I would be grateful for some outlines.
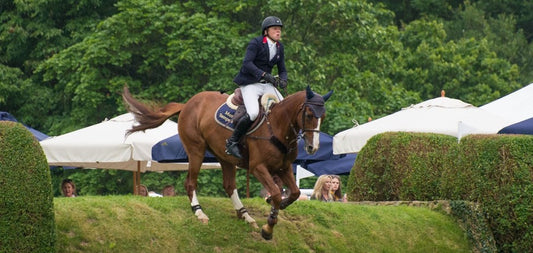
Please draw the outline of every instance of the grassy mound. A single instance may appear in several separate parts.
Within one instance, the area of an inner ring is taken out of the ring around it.
[[[187,197],[160,198],[151,198],[131,196],[107,196],[98,197],[56,198],[55,205],[57,244],[60,252],[314,252],[470,252],[471,248],[465,233],[450,216],[426,208],[402,206],[383,206],[355,205],[348,203],[325,203],[313,201],[298,201],[280,213],[278,224],[275,228],[273,241],[266,241],[261,238],[259,229],[255,229],[237,219],[229,198],[200,198],[201,203],[210,220],[208,225],[201,224],[191,212]],[[244,204],[260,226],[264,224],[269,213],[269,207],[261,198],[243,199]]]

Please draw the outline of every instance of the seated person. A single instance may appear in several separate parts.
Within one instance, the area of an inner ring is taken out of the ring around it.
[[[146,186],[141,184],[142,185],[139,185],[138,191],[138,195],[147,197],[148,195],[148,190]]]
[[[64,197],[76,197],[76,187],[72,180],[70,179],[64,179],[62,182],[61,187],[62,193]]]
[[[338,175],[331,175],[331,189],[330,189],[332,196],[333,194],[333,199],[334,201],[343,202],[347,202],[346,194],[342,195],[341,187],[341,183],[340,178]]]
[[[174,186],[170,185],[168,185],[164,187],[162,191],[162,195],[165,197],[169,197],[176,196],[175,190]]]
[[[313,192],[310,199],[313,200],[319,200],[325,202],[331,202],[333,201],[333,197],[330,191],[331,185],[331,176],[329,175],[321,175],[317,180],[314,187]]]

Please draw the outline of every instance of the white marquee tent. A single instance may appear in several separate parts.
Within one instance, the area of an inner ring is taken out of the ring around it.
[[[533,117],[533,83],[532,83],[516,91],[480,107],[483,109],[499,116],[510,121],[509,124],[513,124]]]
[[[454,136],[459,139],[463,136],[470,134],[492,133],[496,133],[503,127],[508,125],[509,121],[489,112],[459,100],[445,97],[438,97],[403,109],[400,111],[338,133],[333,138],[333,154],[355,153],[359,152],[371,137],[380,133],[387,132],[416,132],[439,133]]]
[[[40,142],[49,164],[49,165],[93,168],[114,169],[145,172],[146,171],[160,171],[187,170],[187,163],[159,163],[152,160],[151,155],[152,146],[161,140],[176,134],[177,132],[177,125],[174,121],[167,120],[159,127],[141,132],[134,133],[126,137],[126,131],[130,129],[135,122],[132,114],[127,113],[91,126],[58,136],[49,138]],[[212,164],[204,164],[204,167],[219,167],[218,163]]]

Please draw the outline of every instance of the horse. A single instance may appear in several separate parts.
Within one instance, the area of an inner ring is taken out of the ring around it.
[[[236,166],[246,169],[255,176],[270,194],[271,211],[266,224],[262,226],[261,233],[265,240],[272,240],[273,228],[277,223],[278,211],[284,209],[298,199],[300,191],[296,184],[293,173],[292,164],[297,156],[298,149],[297,142],[299,138],[303,138],[305,151],[309,154],[314,154],[319,147],[319,137],[320,127],[325,117],[325,103],[331,95],[332,91],[323,96],[312,91],[309,86],[304,90],[289,95],[279,102],[271,104],[263,116],[263,121],[252,133],[248,132],[241,142],[241,159],[225,153],[225,144],[232,132],[226,128],[216,123],[215,116],[217,109],[227,101],[229,94],[213,91],[203,91],[193,96],[185,103],[178,103],[172,102],[159,108],[152,107],[133,98],[126,85],[122,94],[127,110],[133,114],[138,124],[132,127],[128,132],[131,133],[157,127],[170,117],[178,114],[178,132],[189,159],[188,172],[184,185],[188,195],[192,211],[200,221],[207,224],[209,219],[200,206],[196,192],[198,175],[205,155],[206,150],[212,153],[220,163],[223,176],[223,188],[231,200],[239,218],[244,220],[255,228],[259,228],[242,203],[236,189]],[[291,194],[282,200],[280,187],[273,181],[277,175],[287,187]]]

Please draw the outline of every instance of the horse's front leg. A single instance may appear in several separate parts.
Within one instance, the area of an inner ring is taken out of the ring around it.
[[[281,180],[283,181],[284,185],[288,187],[290,194],[287,198],[283,199],[280,204],[280,209],[284,209],[287,207],[299,198],[300,194],[300,190],[296,184],[294,176],[292,170],[292,165],[289,165],[280,176]]]
[[[256,221],[250,216],[247,210],[243,205],[239,197],[236,187],[236,169],[234,165],[225,162],[221,162],[221,164],[223,175],[223,185],[226,192],[232,201],[233,206],[236,211],[238,218],[243,219],[249,224],[255,228],[258,228]]]
[[[259,165],[253,172],[254,176],[257,178],[271,195],[271,211],[266,224],[262,226],[261,234],[264,239],[268,240],[272,239],[273,235],[273,228],[277,223],[277,218],[280,207],[281,199],[281,192],[278,186],[274,181],[268,170],[264,165]]]

